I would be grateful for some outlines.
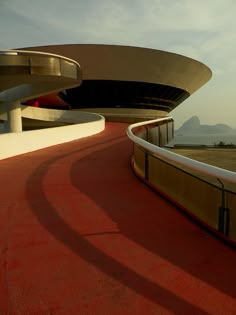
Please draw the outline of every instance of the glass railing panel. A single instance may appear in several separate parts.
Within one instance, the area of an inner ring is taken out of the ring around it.
[[[196,177],[157,158],[150,156],[149,163],[149,180],[151,184],[158,188],[163,193],[170,197],[174,201],[189,211],[198,218],[217,229],[218,223],[218,210],[221,203],[221,190],[218,188],[203,181]]]
[[[236,173],[219,168],[187,158],[158,147],[165,145],[173,137],[173,122],[169,119],[158,119],[147,122],[138,123],[130,126],[127,131],[128,136],[134,141],[134,168],[138,174],[144,178],[145,180],[187,212],[213,230],[220,232],[221,235],[235,242],[236,242]],[[134,136],[131,130],[134,128],[140,128],[142,127],[146,128],[146,140],[144,135],[143,137],[144,141]]]
[[[145,178],[145,153],[141,148],[141,147],[135,145],[134,148],[134,157],[135,157],[134,161],[134,165],[135,169],[139,175]]]

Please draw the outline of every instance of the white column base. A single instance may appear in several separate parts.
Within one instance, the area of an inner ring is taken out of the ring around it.
[[[21,105],[19,101],[14,101],[16,102],[8,103],[6,107],[7,109],[7,119],[5,130],[8,129],[8,132],[14,132],[12,133],[22,132],[22,124],[21,109]]]

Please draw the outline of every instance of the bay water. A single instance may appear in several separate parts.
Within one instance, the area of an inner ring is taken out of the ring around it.
[[[214,146],[215,142],[217,144],[222,141],[225,144],[232,144],[236,145],[236,133],[228,134],[230,133],[222,133],[220,134],[191,134],[185,135],[187,134],[180,135],[176,135],[172,141],[171,140],[171,144],[176,145],[176,144],[183,145],[181,144],[188,145],[205,145]]]

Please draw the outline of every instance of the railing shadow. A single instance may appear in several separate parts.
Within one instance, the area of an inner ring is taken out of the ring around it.
[[[121,161],[117,157],[114,165],[106,163],[107,168],[105,173],[103,167],[97,168],[95,173],[88,161],[92,159],[91,155],[75,163],[71,169],[71,177],[73,185],[81,192],[85,194],[104,210],[107,215],[115,222],[117,222],[120,232],[131,240],[155,254],[160,256],[189,273],[195,277],[207,283],[230,296],[236,298],[236,290],[235,286],[236,276],[235,266],[236,262],[236,256],[234,250],[229,248],[198,225],[163,198],[155,194],[136,179],[131,170],[127,169],[122,173],[123,156]],[[131,153],[130,142],[124,141],[95,153],[97,157],[107,155],[107,161],[111,157],[109,152],[113,151],[115,156],[116,152],[130,152],[123,157],[128,165]],[[96,189],[91,189],[90,183],[86,182],[86,178],[79,176],[82,170],[92,181],[99,177],[103,178],[103,186],[97,185]],[[108,193],[111,186],[115,187],[112,193]]]
[[[118,281],[138,294],[143,296],[157,304],[162,306],[176,314],[182,315],[184,311],[187,314],[209,314],[177,296],[173,293],[140,275],[130,268],[122,264],[113,258],[102,252],[89,242],[80,234],[61,218],[56,208],[52,206],[47,198],[43,189],[43,180],[49,169],[53,164],[59,160],[72,155],[80,153],[89,148],[85,148],[57,156],[42,163],[31,175],[28,179],[26,186],[27,199],[35,216],[45,229],[57,240],[62,243],[78,256],[87,262],[94,265],[100,270],[114,279]],[[108,191],[103,188],[103,194],[99,197],[96,191],[91,189],[88,185],[83,186],[85,183],[82,177],[79,181],[76,175],[79,168],[80,162],[78,161],[71,169],[72,180],[75,186],[80,189],[89,196],[98,204],[100,204],[111,217],[115,217],[110,213],[110,209],[116,207],[114,203],[114,199],[109,198],[105,198],[104,194],[108,195]],[[124,224],[124,217],[117,217],[121,228],[121,232],[130,237],[130,231],[128,234]],[[125,143],[125,148],[121,145],[116,146],[116,155],[120,153],[119,149],[124,149],[129,150],[130,143],[127,147],[127,141],[121,141],[118,142]],[[100,143],[92,145],[95,155],[102,152],[99,148]],[[107,155],[113,146],[107,142],[107,146],[105,150]],[[124,193],[121,189],[117,194]],[[92,173],[92,166],[90,162],[90,170]],[[130,220],[130,215],[127,219]],[[37,193],[35,197],[35,190]]]

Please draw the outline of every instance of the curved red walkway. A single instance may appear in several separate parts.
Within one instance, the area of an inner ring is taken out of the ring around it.
[[[198,226],[164,199],[153,192],[135,177],[129,166],[132,146],[125,134],[126,124],[109,124],[105,131],[98,135],[13,158],[0,161],[0,314],[94,314],[98,315],[173,314],[236,314],[236,255],[234,250],[228,247]]]

